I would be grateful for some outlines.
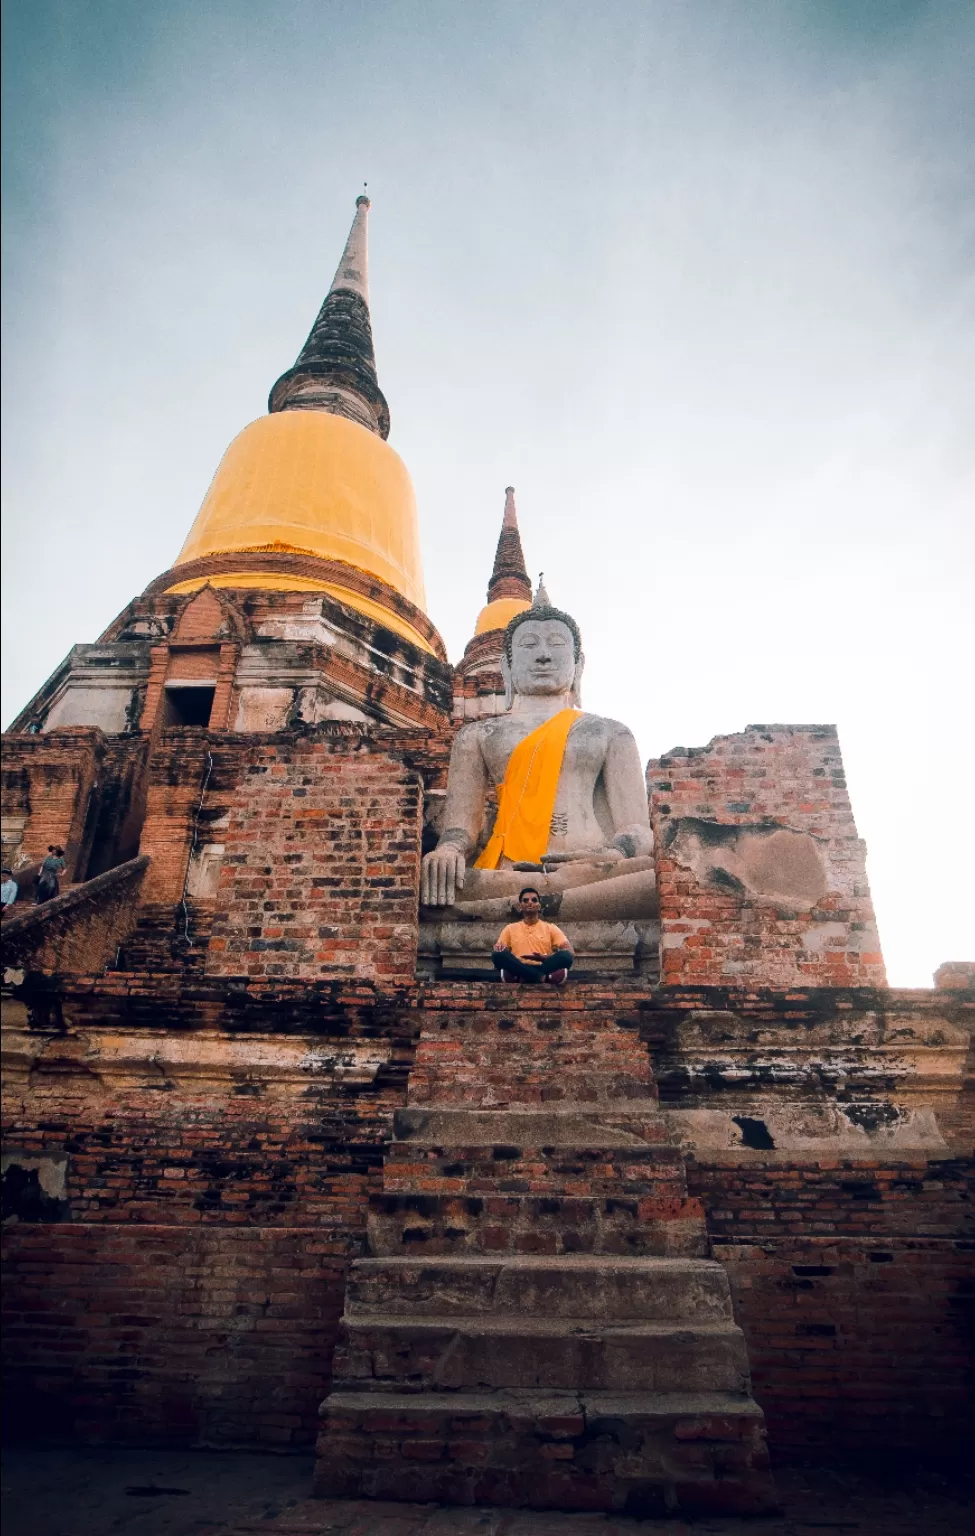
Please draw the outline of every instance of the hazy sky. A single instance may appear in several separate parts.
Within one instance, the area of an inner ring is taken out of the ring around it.
[[[24,704],[74,642],[88,641],[176,555],[227,442],[265,407],[268,386],[293,361],[329,285],[363,180],[370,192],[372,305],[380,378],[419,501],[429,612],[457,660],[483,601],[507,484],[514,483],[528,565],[581,623],[588,660],[584,702],[633,726],[645,757],[759,722],[838,722],[892,984],[925,986],[941,960],[975,957],[971,584],[975,498],[975,114],[975,6],[968,0],[442,0],[14,0],[5,6],[5,722]]]

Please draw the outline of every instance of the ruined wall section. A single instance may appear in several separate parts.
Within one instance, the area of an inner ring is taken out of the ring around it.
[[[3,1077],[10,1410],[22,1432],[141,1443],[308,1446],[325,1391],[349,1255],[358,1251],[423,1018],[518,1007],[489,983],[457,982],[380,989],[364,983],[188,980],[173,973],[110,973],[98,978],[30,978],[5,999]],[[566,1002],[575,1025],[606,1010],[646,1043],[668,1126],[685,1153],[690,1191],[705,1207],[714,1256],[727,1266],[773,1446],[793,1453],[834,1447],[956,1453],[972,1427],[971,1150],[941,1134],[962,1088],[975,999],[972,994],[650,988],[608,979],[533,1002],[523,1043],[524,1093],[553,1105],[567,1092],[550,1049]],[[568,1195],[544,1219],[574,1229],[579,1207]],[[611,1202],[620,1219],[637,1205],[622,1185]],[[497,1150],[509,1173],[515,1161],[508,1146]]]
[[[263,736],[176,726],[126,738],[107,739],[97,729],[8,737],[4,768],[5,863],[30,872],[53,841],[65,844],[68,857],[67,885],[103,874],[138,853],[149,860],[121,966],[155,973],[209,970],[215,976],[325,977],[356,974],[389,981],[413,979],[416,967],[419,866],[423,836],[424,792],[444,778],[450,735],[328,720]],[[47,965],[43,969],[90,970],[90,961]],[[21,874],[24,907],[31,901],[32,880]],[[433,791],[425,813],[443,804]]]
[[[212,976],[317,978],[354,975],[387,983],[412,980],[416,967],[422,790],[420,772],[409,766],[397,735],[354,725],[328,724],[307,737],[252,746],[248,750],[228,816],[207,969]]]
[[[313,1228],[196,1227],[130,1224],[109,1226],[17,1224],[4,1231],[7,1389],[4,1401],[5,1435],[12,1440],[124,1445],[305,1450],[315,1442],[318,1403],[329,1388],[331,1361],[345,1287],[345,1260],[336,1255],[333,1240]]]
[[[3,769],[4,807],[4,862],[16,867],[35,863],[44,858],[49,844],[65,846],[68,867],[67,878],[72,878],[81,850],[87,805],[96,777],[98,759],[105,743],[102,733],[93,727],[59,732],[55,738],[44,741],[35,736],[5,742]]]
[[[841,1229],[836,1236],[769,1241],[744,1231],[742,1238],[713,1240],[712,1253],[728,1270],[736,1316],[748,1342],[754,1392],[767,1415],[775,1452],[783,1458],[854,1459],[864,1457],[964,1464],[969,1457],[975,1422],[971,1385],[975,1363],[972,1335],[971,1242],[926,1237],[854,1239]],[[853,1197],[846,1195],[843,1208],[850,1209]]]
[[[370,988],[253,988],[233,1001],[218,1002],[209,988],[190,995],[173,976],[111,976],[62,988],[55,997],[35,980],[5,1002],[3,1097],[6,1397],[13,1433],[119,1443],[308,1446],[315,1436],[318,1404],[327,1390],[347,1260],[361,1248],[369,1193],[377,1188],[393,1112],[402,1104],[413,1048],[413,1020],[379,1003]]]
[[[33,868],[45,855],[49,844],[64,846],[67,866],[65,882],[88,880],[137,853],[147,746],[137,738],[108,738],[98,727],[74,727],[45,734],[4,735],[2,789],[3,862],[16,870]]]
[[[837,735],[834,726],[752,726],[740,734],[716,738],[705,748],[676,750],[649,764],[647,778],[656,844],[661,930],[661,972],[663,985],[796,986],[852,987],[885,985],[885,972],[865,867],[865,851],[853,820]]]
[[[48,974],[102,970],[114,964],[132,927],[140,888],[149,860],[139,857],[76,886],[39,905],[18,904],[2,925],[4,977],[36,972]]]
[[[975,1020],[975,992],[795,989],[786,994],[675,988],[658,993],[641,1015],[666,1118],[686,1154],[689,1191],[704,1203],[713,1255],[728,1268],[737,1319],[747,1338],[756,1397],[766,1411],[772,1445],[784,1455],[900,1454],[949,1459],[965,1456],[975,1429],[975,1288],[971,1280],[975,1242],[975,1169],[972,1162],[970,1049]]]

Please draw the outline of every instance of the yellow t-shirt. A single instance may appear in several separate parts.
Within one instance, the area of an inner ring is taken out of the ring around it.
[[[540,920],[531,926],[522,921],[507,925],[501,932],[498,942],[518,958],[528,963],[533,963],[528,957],[532,955],[549,956],[557,950],[570,947],[568,939],[556,925]]]

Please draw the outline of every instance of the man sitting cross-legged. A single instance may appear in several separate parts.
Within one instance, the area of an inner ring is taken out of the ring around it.
[[[519,894],[520,921],[509,924],[503,929],[494,947],[492,959],[504,982],[536,982],[541,980],[554,985],[563,985],[573,961],[573,950],[564,933],[555,925],[541,920],[541,903],[539,893],[532,887],[525,887]]]

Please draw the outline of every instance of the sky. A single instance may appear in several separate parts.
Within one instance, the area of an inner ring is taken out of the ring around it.
[[[484,597],[508,483],[515,485],[527,565],[583,628],[586,706],[630,724],[645,758],[764,722],[837,723],[892,985],[927,986],[942,960],[975,958],[972,580],[975,533],[975,5],[960,0],[359,0],[12,0],[4,6],[4,722],[10,720],[75,643],[94,640],[133,595],[173,562],[228,441],[266,408],[267,389],[296,356],[332,277],[363,182],[371,198],[370,285],[379,376],[418,498],[429,613],[458,661]]]

